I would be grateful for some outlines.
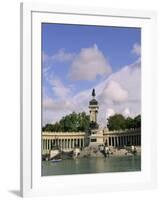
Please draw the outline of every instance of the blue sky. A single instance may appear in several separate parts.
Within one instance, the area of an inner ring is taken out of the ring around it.
[[[116,74],[127,66],[130,66],[137,62],[140,57],[141,35],[141,30],[137,28],[113,27],[74,25],[56,24],[52,24],[42,24],[42,35],[43,73],[43,87],[44,115],[43,119],[44,123],[49,122],[54,122],[54,107],[53,103],[64,101],[80,94],[106,82],[111,77]],[[71,112],[73,108],[72,108],[58,112],[59,117],[55,119],[58,120],[63,114]]]

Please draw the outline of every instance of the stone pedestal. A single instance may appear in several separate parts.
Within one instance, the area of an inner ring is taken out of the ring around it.
[[[92,145],[97,146],[103,144],[104,144],[103,139],[103,131],[97,130],[98,131],[94,130],[90,132],[92,132],[92,133],[89,138],[90,138],[89,145],[90,147]]]

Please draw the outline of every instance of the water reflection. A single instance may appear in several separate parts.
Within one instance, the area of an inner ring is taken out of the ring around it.
[[[96,173],[111,172],[140,171],[141,169],[141,156],[122,156],[124,157],[119,157],[101,158],[91,158],[71,159],[64,160],[60,162],[54,163],[53,163],[49,161],[44,161],[42,164],[42,175],[45,176],[53,175],[78,174]]]

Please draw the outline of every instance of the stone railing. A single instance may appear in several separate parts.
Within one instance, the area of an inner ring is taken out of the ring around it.
[[[107,130],[109,131],[104,131],[104,134],[119,134],[123,133],[126,134],[127,133],[128,134],[137,132],[135,133],[140,132],[141,132],[141,129],[139,128],[135,129],[131,129],[117,130],[111,131]]]
[[[77,135],[81,136],[85,135],[85,132],[42,132],[42,136],[68,136],[69,135],[74,136],[76,135],[79,136]]]

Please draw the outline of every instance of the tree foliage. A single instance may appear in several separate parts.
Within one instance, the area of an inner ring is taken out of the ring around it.
[[[123,115],[119,114],[116,114],[108,118],[108,121],[107,126],[109,129],[110,130],[117,130],[132,129],[141,128],[141,115],[139,115],[134,118],[129,117],[125,118]]]
[[[89,115],[85,115],[87,114],[85,112],[79,113],[78,114],[74,112],[70,114],[63,117],[62,118],[59,122],[57,122],[54,124],[46,124],[42,129],[43,131],[54,132],[72,132],[85,131],[89,128],[90,122]]]

